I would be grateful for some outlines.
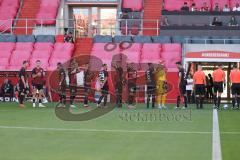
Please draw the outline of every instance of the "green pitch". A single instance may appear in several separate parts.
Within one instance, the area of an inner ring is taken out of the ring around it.
[[[99,118],[83,122],[68,122],[58,119],[55,114],[54,104],[48,104],[48,108],[32,108],[28,103],[26,109],[19,109],[15,103],[0,103],[0,145],[1,143],[0,156],[0,160],[74,160],[78,159],[83,160],[142,160],[146,159],[151,160],[212,160],[212,110],[209,106],[202,110],[197,110],[192,105],[190,110],[177,110],[172,109],[161,111],[154,109],[146,109],[141,103],[136,110],[120,109],[115,109],[111,112]],[[240,125],[240,111],[221,111],[219,114],[219,124],[221,133],[221,140],[223,159],[226,160],[238,159],[238,150],[240,147],[239,141]],[[81,113],[87,110],[80,107]]]

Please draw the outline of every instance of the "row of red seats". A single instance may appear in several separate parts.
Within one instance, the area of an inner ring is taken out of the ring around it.
[[[35,65],[36,60],[41,60],[42,64],[42,67],[47,70],[52,70],[56,69],[56,65],[59,61],[63,63],[67,61],[71,58],[74,48],[74,44],[70,43],[54,43],[56,44],[48,43],[43,43],[21,42],[14,43],[8,42],[0,42],[0,70],[19,70],[19,68],[21,68],[22,63],[25,59],[30,61],[30,65],[28,69],[31,70]]]
[[[128,49],[127,45],[126,47],[122,46],[123,47],[119,48],[119,44],[113,51],[108,51],[105,47],[107,43],[95,43],[92,50],[91,55],[96,57],[102,60],[102,62],[108,64],[108,67],[111,67],[112,57],[121,53],[126,56],[129,63],[133,62],[134,63],[140,64],[139,67],[141,67],[141,64],[146,63],[159,63],[160,61],[164,61],[165,65],[168,69],[172,71],[177,71],[175,63],[180,60],[181,60],[181,52],[182,54],[181,44],[175,43],[176,44],[172,44],[144,43],[145,44],[136,43],[132,44]],[[110,44],[108,47],[111,48]]]
[[[20,4],[20,0],[0,0],[0,31],[9,31],[12,25],[12,23],[11,19],[14,19],[16,17]]]
[[[122,8],[129,9],[131,9],[133,11],[141,11],[143,8],[143,0],[123,0],[122,4]]]
[[[187,2],[189,7],[192,3],[194,3],[196,4],[196,8],[200,11],[203,6],[203,3],[206,3],[210,10],[213,9],[214,5],[217,3],[218,3],[221,10],[223,9],[226,4],[231,8],[235,7],[237,3],[240,3],[240,0],[165,0],[164,2],[164,6],[165,10],[171,11],[180,10],[184,3],[185,2]]]
[[[58,9],[60,4],[60,0],[41,0],[40,8],[38,14],[37,12],[36,19],[37,19],[36,23],[39,25],[43,24],[44,25],[53,25],[57,22],[55,20],[58,13]]]

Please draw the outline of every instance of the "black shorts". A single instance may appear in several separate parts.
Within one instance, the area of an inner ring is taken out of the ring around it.
[[[201,84],[197,84],[196,86],[195,84],[195,95],[205,95],[205,85]]]
[[[136,88],[137,90],[136,83],[128,83],[128,92],[134,94],[132,93],[136,93]]]
[[[89,93],[89,92],[91,89],[91,85],[84,85],[84,91],[85,93]]]
[[[101,93],[104,94],[108,94],[109,89],[108,85],[104,85],[101,89]]]
[[[76,94],[77,92],[77,86],[75,85],[70,85],[69,87],[71,95],[72,94]]]
[[[156,90],[156,86],[154,84],[150,84],[148,85],[147,86],[147,94],[155,94]]]
[[[43,88],[43,84],[37,84],[33,83],[32,85],[33,89],[42,90]]]
[[[25,88],[23,83],[20,82],[19,85],[19,93],[22,93],[27,94],[29,92],[29,88]]]
[[[234,83],[234,85],[233,83],[231,87],[232,93],[232,95],[236,95],[234,94],[240,95],[240,83]]]
[[[186,93],[186,85],[184,84],[180,84],[179,87],[179,91],[181,95],[187,94]]]
[[[223,91],[223,82],[214,82],[214,93],[220,92],[221,94]]]
[[[66,83],[64,83],[59,86],[59,90],[60,94],[65,94],[66,92],[67,87]]]

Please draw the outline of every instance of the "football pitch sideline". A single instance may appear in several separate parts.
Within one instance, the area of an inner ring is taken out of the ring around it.
[[[0,155],[0,160],[73,160],[77,159],[86,160],[142,160],[146,159],[153,160],[211,160],[215,159],[232,160],[239,159],[240,137],[240,111],[236,110],[222,110],[217,112],[209,106],[205,106],[205,110],[196,110],[194,106],[190,106],[190,109],[184,110],[174,110],[172,105],[169,110],[148,109],[142,104],[138,104],[136,110],[120,109],[115,109],[111,112],[98,118],[87,121],[63,121],[57,118],[54,108],[55,104],[49,103],[47,108],[33,108],[28,103],[26,109],[19,109],[15,103],[0,103],[0,140],[1,144]],[[80,107],[77,111],[86,112],[87,110]],[[216,117],[219,119],[216,124]]]

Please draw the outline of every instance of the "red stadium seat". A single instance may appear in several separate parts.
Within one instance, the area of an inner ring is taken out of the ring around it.
[[[27,50],[26,51],[16,50],[14,51],[13,52],[11,58],[11,59],[17,57],[19,58],[19,60],[23,59],[28,60],[30,58],[31,54],[31,52]]]
[[[30,56],[30,52],[22,51],[23,52],[18,51],[20,52],[13,52],[13,54],[12,54],[8,68],[8,70],[19,70],[21,68],[22,64],[23,61],[28,60],[29,60]]]
[[[71,57],[72,52],[70,51],[53,51],[52,55],[50,56],[53,58],[63,58],[70,59]]]
[[[175,43],[173,44],[162,44],[162,50],[163,52],[168,51],[169,52],[174,51],[181,52],[181,48],[182,50],[181,45],[182,44]]]
[[[175,64],[176,62],[181,60],[181,52],[176,52],[177,51],[173,52],[163,52],[162,51],[161,56],[167,68],[176,68],[176,64]]]
[[[59,6],[60,4],[60,0],[50,0],[52,1],[46,0],[42,0],[40,6],[39,12],[37,13],[36,18],[37,19],[36,22],[38,24],[50,25],[54,25],[56,22],[55,20],[57,15]]]
[[[140,43],[123,43],[121,47],[120,48],[121,51],[136,51],[140,52],[142,48],[142,44]]]
[[[28,50],[26,51],[32,51],[33,49],[34,44],[31,42],[18,42],[17,41],[15,50],[19,50],[17,51],[22,50],[26,50],[24,51]]]
[[[0,42],[0,52],[3,51],[13,51],[15,48],[15,43],[9,42]]]
[[[8,16],[3,18],[4,17],[0,16],[0,22],[1,26],[0,27],[0,31],[5,32],[10,32],[11,30],[12,25],[12,21],[10,20],[11,18],[9,15]],[[6,19],[8,20],[3,20]]]
[[[122,7],[125,8],[131,8],[133,12],[134,11],[141,11],[143,8],[143,0],[130,0],[132,1],[127,0],[123,0],[123,4]]]
[[[9,33],[12,25],[11,19],[14,19],[16,17],[20,3],[20,0],[2,0],[0,7],[0,22],[1,26],[0,27],[0,31],[4,32],[8,31]]]
[[[33,58],[49,58],[51,54],[51,51],[47,51],[35,50],[34,52],[33,50],[32,57]]]
[[[131,63],[140,63],[141,53],[138,51],[125,51],[121,52],[126,56],[127,56],[127,61]]]
[[[176,11],[180,10],[186,0],[165,0],[164,7],[165,10],[172,11]]]
[[[220,8],[220,10],[224,10],[223,9],[226,4],[229,6],[229,0],[212,0],[212,5],[214,8],[215,3],[218,3]]]
[[[145,43],[142,48],[142,51],[160,51],[161,49],[161,44],[155,43]]]
[[[234,8],[238,2],[239,5],[240,4],[240,0],[230,0],[230,4],[231,8]]]
[[[93,46],[92,51],[108,51],[108,50],[112,52],[112,51],[116,52],[114,51],[119,51],[119,44],[115,43],[95,43]]]
[[[34,50],[43,51],[50,51],[50,53],[53,49],[53,44],[51,43],[35,43],[34,48]]]
[[[119,52],[113,52],[99,51],[93,51],[92,50],[91,55],[96,57],[102,60],[107,60],[111,61],[113,56],[117,54],[119,54]]]
[[[58,42],[63,43],[64,41],[64,35],[56,35],[55,39],[57,43]]]
[[[198,10],[200,10],[202,7],[204,2],[206,2],[208,7],[209,7],[209,10],[211,10],[212,3],[211,0],[194,0],[194,4],[195,3]]]
[[[3,51],[5,50],[0,50],[0,58],[8,58],[8,60],[11,56],[12,52],[7,50]]]
[[[71,53],[74,49],[74,44],[72,43],[55,43],[54,48],[55,51],[71,51]]]
[[[8,66],[9,62],[9,58],[2,58],[1,56],[0,61],[0,66]]]

